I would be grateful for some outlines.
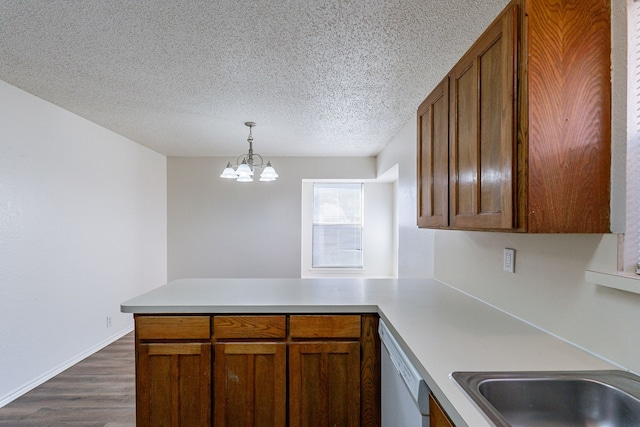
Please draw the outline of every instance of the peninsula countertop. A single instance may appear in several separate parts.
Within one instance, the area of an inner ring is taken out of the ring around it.
[[[183,279],[174,281],[121,304],[121,312],[141,314],[167,313],[378,313],[385,322],[416,366],[428,385],[457,426],[479,427],[492,425],[450,376],[455,371],[599,370],[619,368],[554,336],[433,279],[226,279]]]

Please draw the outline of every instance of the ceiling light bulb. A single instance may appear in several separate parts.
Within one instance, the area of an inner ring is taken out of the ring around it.
[[[225,168],[220,176],[222,178],[230,179],[234,179],[238,178],[238,174],[236,173],[232,167],[230,161]]]
[[[249,177],[252,175],[252,171],[248,164],[243,159],[243,161],[238,167],[236,171],[236,173],[239,177],[243,177],[245,176]]]
[[[253,178],[249,175],[242,175],[237,178],[237,182],[252,182],[253,180]]]
[[[269,161],[260,176],[260,181],[272,181],[276,180],[277,177],[278,179],[278,175],[275,170],[271,165]]]

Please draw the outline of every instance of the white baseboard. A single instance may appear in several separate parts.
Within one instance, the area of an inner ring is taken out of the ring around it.
[[[88,357],[127,334],[133,331],[133,326],[129,326],[80,354],[64,363],[54,368],[24,385],[9,393],[1,397],[0,398],[0,408],[1,408],[40,385],[64,371],[72,366]]]

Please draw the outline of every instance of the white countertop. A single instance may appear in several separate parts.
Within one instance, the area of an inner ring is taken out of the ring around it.
[[[131,313],[346,313],[379,313],[415,364],[429,386],[457,426],[493,426],[450,376],[452,371],[598,370],[619,368],[599,358],[437,281],[429,279],[181,279],[122,303],[120,311]]]

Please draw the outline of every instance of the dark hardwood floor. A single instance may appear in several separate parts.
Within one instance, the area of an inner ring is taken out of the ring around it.
[[[73,366],[60,374],[0,409],[0,426],[6,427],[135,427],[135,383],[134,336],[132,332]]]

